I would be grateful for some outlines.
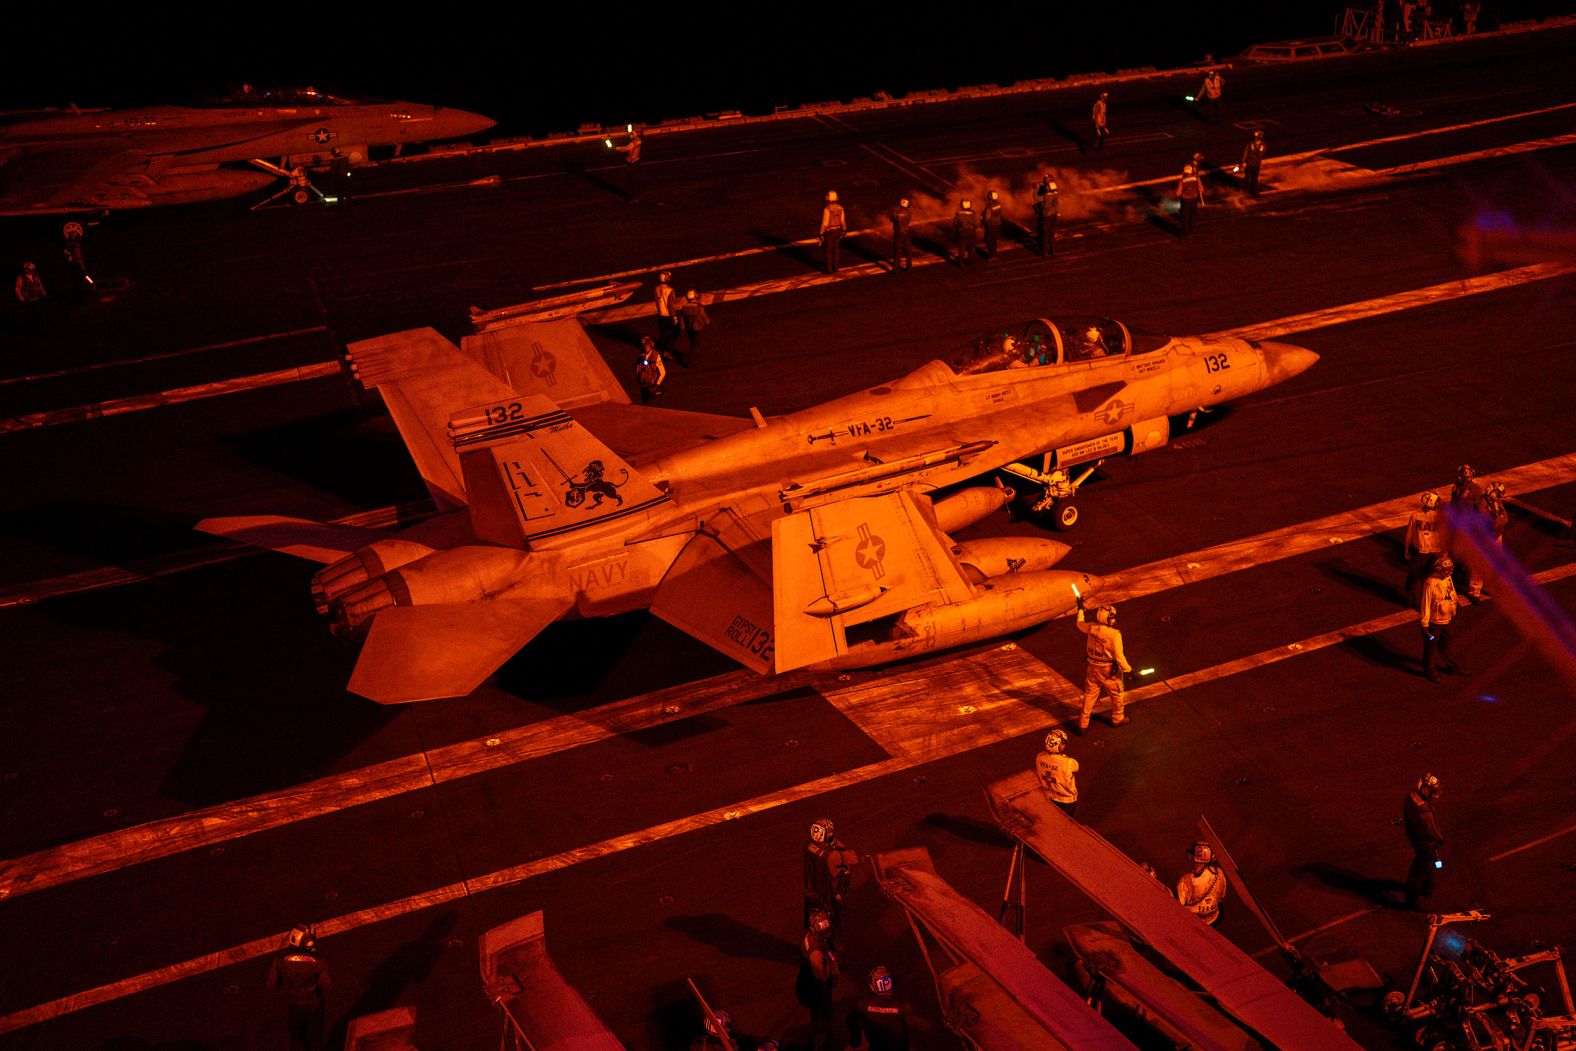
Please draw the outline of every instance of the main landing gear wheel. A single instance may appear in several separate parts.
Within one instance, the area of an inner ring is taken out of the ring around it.
[[[1078,521],[1080,514],[1078,507],[1070,502],[1057,501],[1051,508],[1052,524],[1058,530],[1063,531],[1070,530]]]
[[[311,195],[307,189],[303,188],[296,188],[292,194],[292,199],[296,205],[303,205],[309,202]]]

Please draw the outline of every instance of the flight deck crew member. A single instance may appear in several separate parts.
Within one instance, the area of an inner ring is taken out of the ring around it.
[[[629,179],[628,202],[639,203],[638,165],[640,161],[643,137],[640,128],[630,127],[627,141],[622,145],[612,147],[623,154]]]
[[[1483,512],[1488,517],[1495,544],[1502,546],[1504,531],[1508,523],[1508,512],[1506,507],[1505,486],[1503,482],[1489,482],[1484,488]]]
[[[972,202],[964,198],[954,216],[953,224],[956,244],[958,266],[972,266],[978,235],[978,216],[973,210]]]
[[[665,356],[672,356],[679,334],[678,306],[676,294],[671,284],[671,272],[661,270],[654,292],[654,298],[657,321],[657,346],[660,353]]]
[[[1117,613],[1112,605],[1102,605],[1095,611],[1093,624],[1087,620],[1082,597],[1078,601],[1077,628],[1086,635],[1086,677],[1080,717],[1077,726],[1079,734],[1087,730],[1095,703],[1102,693],[1110,697],[1112,704],[1111,725],[1120,726],[1126,724],[1124,689],[1122,675],[1132,671],[1123,651],[1122,633],[1115,627]]]
[[[1480,514],[1484,509],[1485,494],[1474,469],[1470,464],[1462,464],[1458,468],[1456,481],[1452,489],[1451,508],[1463,508]],[[1476,570],[1464,563],[1457,565],[1455,577],[1457,589],[1466,588],[1466,598],[1474,603],[1486,601],[1488,597],[1482,593],[1483,582]]]
[[[1179,903],[1206,923],[1212,925],[1217,921],[1221,907],[1228,893],[1228,882],[1223,872],[1215,862],[1210,844],[1203,841],[1197,841],[1190,848],[1187,855],[1193,866],[1179,878],[1176,888],[1176,897]]]
[[[1258,196],[1260,171],[1265,152],[1265,144],[1262,130],[1255,130],[1252,138],[1245,148],[1242,158],[1242,167],[1245,185],[1251,195]]]
[[[1182,238],[1190,237],[1195,225],[1197,212],[1203,200],[1202,185],[1195,164],[1186,164],[1184,168],[1177,187],[1177,196],[1179,200],[1179,221]]]
[[[1059,212],[1059,192],[1056,182],[1048,171],[1036,187],[1034,201],[1037,241],[1041,256],[1054,255],[1054,232]]]
[[[714,1010],[709,1017],[703,1018],[703,1031],[690,1041],[690,1051],[718,1051],[735,1045],[731,1027],[731,1014],[725,1010]]]
[[[1223,118],[1222,93],[1223,84],[1219,71],[1212,69],[1207,72],[1196,97],[1212,123],[1218,125],[1222,124]]]
[[[1108,92],[1101,92],[1091,108],[1091,115],[1093,134],[1093,141],[1092,148],[1097,152],[1101,151],[1108,135],[1107,120],[1107,114]]]
[[[47,294],[43,283],[37,272],[36,263],[26,260],[14,284],[15,297],[25,308],[35,308],[43,303]]]
[[[83,247],[84,227],[80,222],[71,221],[64,224],[62,234],[64,239],[63,253],[73,280],[73,294],[79,301],[86,292],[96,287],[86,265]]]
[[[868,978],[868,993],[860,999],[848,1018],[849,1038],[848,1047],[857,1051],[907,1051],[909,1044],[908,1005],[895,995],[895,986],[889,970],[884,966],[877,966],[870,971]]]
[[[328,970],[317,954],[315,931],[308,925],[296,925],[290,932],[274,959],[268,977],[268,986],[282,989],[287,1005],[287,1021],[291,1051],[319,1051],[324,1045],[325,1012],[324,995],[331,986]]]
[[[835,190],[827,193],[820,223],[819,234],[826,272],[833,275],[838,270],[840,251],[840,242],[846,231],[845,213]]]
[[[699,300],[697,292],[692,289],[686,292],[684,301],[679,308],[679,321],[687,339],[687,351],[680,359],[680,363],[687,368],[691,367],[697,351],[700,335],[710,324],[709,317]]]
[[[893,242],[893,270],[911,269],[911,228],[912,218],[909,198],[905,197],[900,199],[897,206],[890,214]]]
[[[1452,622],[1459,606],[1452,576],[1454,565],[1449,556],[1441,555],[1436,561],[1434,572],[1424,584],[1420,605],[1420,626],[1424,641],[1423,660],[1425,676],[1432,682],[1441,682],[1439,665],[1442,661],[1445,671],[1451,674],[1464,674],[1455,661],[1451,652]]]
[[[665,365],[662,356],[651,337],[645,336],[641,339],[642,349],[635,366],[636,381],[639,387],[642,404],[648,404],[652,398],[663,395],[662,385],[666,377]]]
[[[800,964],[795,989],[797,999],[810,1013],[810,1051],[822,1051],[831,1047],[833,1042],[833,1013],[834,991],[840,975],[840,965],[831,940],[832,921],[828,912],[818,909],[811,913],[800,947]]]
[[[1062,810],[1070,817],[1076,818],[1078,803],[1078,791],[1076,783],[1076,774],[1080,764],[1065,753],[1068,740],[1066,732],[1058,728],[1049,732],[1044,739],[1044,749],[1036,756],[1035,767],[1037,776],[1048,800]]]
[[[1435,875],[1439,867],[1439,851],[1444,843],[1433,804],[1440,792],[1440,783],[1437,777],[1430,773],[1421,776],[1403,804],[1403,822],[1405,834],[1413,850],[1413,858],[1408,870],[1406,881],[1406,905],[1413,910],[1422,910],[1421,899],[1431,898]]]
[[[987,198],[980,216],[984,237],[986,258],[987,262],[995,259],[998,253],[999,239],[1003,218],[1003,208],[1000,202],[998,191],[992,190],[987,193]]]
[[[1404,595],[1406,603],[1411,607],[1420,604],[1422,584],[1432,572],[1438,558],[1443,552],[1443,533],[1438,520],[1439,495],[1430,491],[1422,494],[1420,510],[1411,513],[1403,546],[1407,567]]]
[[[851,881],[851,868],[858,860],[858,856],[836,838],[834,823],[829,817],[812,822],[803,857],[804,914],[806,925],[814,911],[824,911],[832,921],[830,935],[834,935],[841,924],[842,911]]]

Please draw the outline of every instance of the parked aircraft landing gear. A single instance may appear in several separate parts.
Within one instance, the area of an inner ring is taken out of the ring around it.
[[[1017,462],[1003,466],[1003,471],[1037,484],[1041,487],[1041,493],[1028,507],[1036,515],[1046,516],[1053,528],[1063,531],[1070,530],[1080,519],[1080,510],[1073,501],[1079,488],[1104,461],[1098,460],[1085,466],[1075,478],[1067,468],[1039,470]]]

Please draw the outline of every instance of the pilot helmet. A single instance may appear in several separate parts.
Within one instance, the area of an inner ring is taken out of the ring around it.
[[[1194,864],[1208,865],[1214,861],[1213,850],[1208,842],[1200,840],[1194,842],[1188,851],[1187,856]]]
[[[889,970],[884,966],[877,966],[870,971],[868,977],[868,986],[872,992],[882,996],[890,996],[894,990],[894,983]]]
[[[1068,742],[1068,737],[1066,731],[1059,729],[1054,729],[1046,734],[1044,741],[1044,748],[1047,752],[1058,754],[1064,750]]]
[[[1422,494],[1421,499],[1421,505],[1424,510],[1434,510],[1438,505],[1440,501],[1439,495],[1435,492],[1431,491],[1427,491]]]
[[[812,823],[809,834],[812,842],[819,843],[830,843],[835,837],[835,827],[831,818],[822,818]]]

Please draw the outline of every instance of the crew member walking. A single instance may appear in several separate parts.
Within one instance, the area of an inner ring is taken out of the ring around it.
[[[1241,161],[1245,186],[1252,196],[1258,196],[1260,171],[1265,153],[1265,144],[1262,130],[1255,130],[1252,138],[1245,148]]]
[[[1218,125],[1223,123],[1222,89],[1223,85],[1219,70],[1211,69],[1206,74],[1196,97],[1211,123]]]
[[[968,199],[964,199],[954,216],[953,223],[956,245],[958,266],[972,266],[978,235],[978,216],[973,210],[972,202]]]
[[[673,354],[679,333],[678,306],[675,292],[671,284],[671,273],[665,270],[660,272],[654,295],[657,324],[657,344],[659,352],[666,357]]]
[[[810,1051],[823,1051],[833,1044],[833,1014],[834,992],[840,973],[840,965],[831,939],[832,921],[827,911],[817,909],[811,913],[800,947],[800,965],[795,988],[797,1000],[810,1012]]]
[[[1433,805],[1440,793],[1440,781],[1435,775],[1428,773],[1420,777],[1403,804],[1403,822],[1405,834],[1413,850],[1413,858],[1408,870],[1405,887],[1406,907],[1422,912],[1421,900],[1432,897],[1436,872],[1443,867],[1438,856],[1444,842]]]
[[[286,1000],[288,1033],[292,1051],[320,1051],[324,1045],[325,1014],[324,995],[331,986],[329,972],[317,953],[315,930],[309,925],[299,924],[290,931],[284,944],[275,955],[268,977],[268,987],[281,989]]]
[[[1434,572],[1423,585],[1420,607],[1420,627],[1423,638],[1423,660],[1425,676],[1432,682],[1441,682],[1440,663],[1449,674],[1465,674],[1456,663],[1451,652],[1452,626],[1458,607],[1457,595],[1452,575],[1455,563],[1446,555],[1440,555],[1436,561]]]
[[[687,368],[691,367],[697,352],[701,334],[710,324],[709,316],[698,298],[696,290],[691,289],[686,292],[684,301],[679,308],[679,318],[680,324],[687,338],[687,351],[680,359],[680,364]]]
[[[653,398],[663,395],[662,385],[667,375],[662,355],[658,350],[652,338],[645,335],[641,340],[642,348],[635,366],[636,379],[640,392],[642,404],[648,404]]]
[[[1003,207],[1000,202],[998,191],[992,190],[988,192],[986,201],[980,217],[984,235],[985,258],[987,263],[996,259],[999,245],[999,237],[1003,220]]]
[[[840,243],[846,229],[845,213],[836,191],[829,191],[826,196],[820,223],[819,233],[826,273],[833,274],[838,270],[840,251]]]
[[[909,1043],[908,1005],[896,996],[894,980],[886,966],[877,966],[870,971],[868,978],[868,993],[860,999],[848,1017],[849,1039],[848,1045],[851,1051],[907,1051]]]
[[[1101,92],[1093,104],[1091,111],[1091,116],[1093,133],[1092,149],[1097,152],[1101,151],[1108,135],[1107,120],[1107,108],[1109,92]]]
[[[1404,544],[1404,552],[1407,562],[1404,596],[1407,606],[1419,606],[1422,584],[1433,571],[1438,558],[1443,552],[1443,533],[1438,520],[1439,495],[1431,491],[1422,494],[1420,509],[1412,513],[1408,523]]]
[[[1048,732],[1044,739],[1044,749],[1036,756],[1035,767],[1036,773],[1047,799],[1071,817],[1076,818],[1078,806],[1078,794],[1076,775],[1079,765],[1077,761],[1066,754],[1068,739],[1066,732],[1058,728]]]
[[[1227,879],[1215,861],[1210,844],[1204,841],[1195,841],[1186,855],[1192,864],[1191,870],[1183,873],[1176,886],[1176,897],[1179,903],[1207,924],[1213,925],[1217,920],[1228,891]]]
[[[1088,621],[1082,596],[1078,600],[1077,628],[1086,635],[1086,679],[1077,731],[1081,733],[1087,730],[1096,700],[1104,693],[1112,702],[1111,726],[1126,725],[1124,688],[1122,675],[1132,671],[1123,651],[1123,634],[1116,628],[1117,612],[1112,605],[1101,605],[1095,612],[1093,624]]]
[[[1045,172],[1035,190],[1034,205],[1037,241],[1040,254],[1044,256],[1054,255],[1054,245],[1055,227],[1059,213],[1059,193],[1057,184],[1049,172]]]
[[[1181,236],[1186,238],[1190,237],[1195,225],[1198,210],[1203,200],[1202,184],[1195,165],[1190,163],[1185,165],[1177,187],[1177,195],[1179,202],[1179,220]]]
[[[911,228],[912,218],[909,198],[905,197],[900,199],[895,209],[890,213],[893,243],[893,271],[900,269],[906,270],[911,268]]]

